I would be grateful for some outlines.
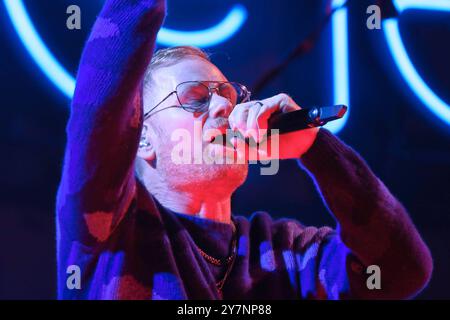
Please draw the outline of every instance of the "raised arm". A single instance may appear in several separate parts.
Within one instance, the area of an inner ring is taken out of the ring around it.
[[[301,157],[301,162],[312,175],[328,207],[337,220],[339,239],[333,239],[322,251],[321,271],[327,267],[332,268],[334,263],[341,263],[349,282],[351,296],[355,298],[408,298],[416,294],[423,288],[430,278],[432,269],[432,259],[429,251],[402,205],[388,190],[382,182],[377,178],[358,154],[325,129],[321,129],[312,147]],[[366,267],[374,264],[381,268],[381,290],[369,290],[365,282],[369,276],[366,272]],[[346,255],[344,246],[350,250],[350,254]],[[333,274],[338,275],[336,269]]]
[[[136,155],[142,122],[141,85],[144,74],[154,51],[156,36],[163,22],[165,14],[165,0],[107,0],[95,23],[84,49],[80,63],[70,117],[67,127],[67,141],[62,180],[58,191],[57,206],[59,229],[64,235],[88,245],[106,240],[130,203],[134,188],[133,164]]]

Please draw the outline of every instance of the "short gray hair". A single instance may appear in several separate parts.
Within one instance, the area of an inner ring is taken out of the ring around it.
[[[201,49],[193,46],[176,46],[158,50],[155,52],[147,69],[144,78],[144,87],[149,86],[152,80],[152,73],[159,68],[173,65],[177,63],[183,59],[189,57],[198,57],[207,61],[211,62],[209,54]]]

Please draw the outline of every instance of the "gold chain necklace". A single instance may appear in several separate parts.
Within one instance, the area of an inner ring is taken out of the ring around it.
[[[236,240],[236,228],[234,223],[231,219],[232,228],[233,226],[233,231],[231,251],[230,255],[224,259],[218,259],[213,257],[209,255],[205,252],[195,243],[197,249],[203,258],[210,263],[216,266],[221,267],[225,265],[227,266],[227,268],[223,278],[215,284],[221,297],[222,295],[222,289],[225,282],[227,278],[230,273],[235,260],[237,251]]]

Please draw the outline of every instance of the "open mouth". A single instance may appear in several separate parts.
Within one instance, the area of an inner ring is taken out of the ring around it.
[[[212,144],[221,145],[225,147],[229,147],[234,149],[234,145],[231,143],[230,138],[231,137],[224,133],[222,134],[217,135],[213,137],[212,136],[210,143]]]
[[[226,133],[219,134],[211,137],[209,142],[210,144],[221,145],[224,147],[228,147],[234,149],[235,151],[238,147],[238,141],[240,140],[244,142],[247,146],[250,142],[250,138],[246,138],[239,132],[233,132],[229,130],[227,130],[228,134]]]

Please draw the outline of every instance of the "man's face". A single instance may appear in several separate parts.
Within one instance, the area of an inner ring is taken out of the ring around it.
[[[203,113],[191,113],[179,107],[179,103],[175,93],[153,111],[151,116],[144,123],[148,128],[148,136],[156,155],[156,159],[152,162],[159,174],[169,186],[181,191],[192,191],[195,187],[200,192],[207,192],[209,196],[219,196],[232,192],[245,181],[248,169],[246,162],[242,161],[236,162],[237,153],[223,145],[210,142],[208,134],[217,135],[218,129],[223,133],[228,127],[227,119],[234,106],[225,98],[214,92],[207,111]],[[173,65],[157,69],[153,74],[153,81],[152,88],[144,93],[144,105],[146,110],[150,109],[162,100],[181,83],[187,81],[228,81],[218,68],[211,63],[200,58],[192,57]],[[177,164],[174,154],[179,156],[180,152],[174,152],[174,148],[179,151],[181,145],[189,158],[188,164]],[[224,157],[223,163],[214,163],[211,159],[218,154],[229,155]],[[200,164],[197,152],[200,146],[201,158]],[[180,134],[188,137],[189,139],[180,139]],[[231,162],[227,163],[227,157]]]

